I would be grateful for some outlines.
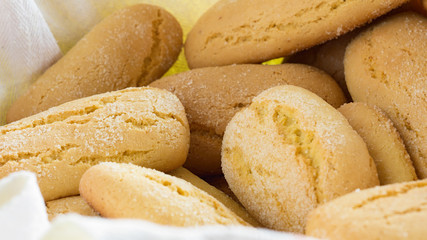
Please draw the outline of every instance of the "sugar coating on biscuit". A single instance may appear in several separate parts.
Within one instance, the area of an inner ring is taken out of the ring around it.
[[[243,220],[210,195],[183,180],[152,169],[140,167],[132,164],[103,163],[89,169],[83,176],[80,185],[80,193],[85,200],[104,217],[113,218],[134,218],[143,219],[164,225],[183,226],[191,226],[217,224],[224,225],[250,225]]]
[[[319,207],[309,214],[306,230],[306,234],[312,236],[324,239],[368,239],[424,239],[427,233],[425,225],[427,218],[427,180],[409,182],[383,186],[354,192],[334,200]]]
[[[400,136],[390,120],[378,107],[368,105],[364,103],[354,102],[341,106],[338,110],[346,117],[350,124],[364,140],[367,145],[370,154],[374,160],[377,168],[379,178],[381,185],[409,181],[418,180],[412,162]]]
[[[303,232],[307,213],[318,205],[359,188],[366,188],[378,185],[378,180],[375,166],[363,141],[351,127],[342,115],[335,109],[313,93],[298,87],[287,85],[272,88],[263,92],[255,98],[250,106],[237,113],[227,127],[224,137],[222,149],[222,167],[226,178],[232,190],[240,201],[253,216],[265,226],[273,229],[296,232]]]
[[[57,217],[57,216],[69,213],[75,213],[86,216],[99,216],[99,215],[94,209],[89,206],[81,196],[71,196],[73,197],[68,197],[50,201],[46,202],[46,210],[50,221]]]
[[[0,134],[0,177],[4,177],[13,172],[23,170],[31,171],[36,173],[41,191],[46,201],[78,194],[78,186],[81,175],[91,166],[104,161],[129,162],[165,171],[169,171],[182,165],[186,158],[189,145],[189,128],[183,107],[176,96],[164,90],[153,88],[129,88],[124,90],[102,94],[69,102],[46,111],[1,127]]]
[[[427,19],[417,14],[411,12],[407,12],[391,16],[376,24],[366,30],[351,42],[347,48],[344,61],[346,79],[349,90],[354,100],[377,106],[386,113],[400,133],[410,155],[419,178],[427,178],[427,125],[425,120],[427,116],[427,53]]]

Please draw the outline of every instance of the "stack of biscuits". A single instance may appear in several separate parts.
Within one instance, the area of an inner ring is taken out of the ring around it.
[[[184,227],[217,224],[266,228],[328,239],[422,239],[427,233],[424,224],[427,220],[427,84],[427,1],[385,0],[360,1],[332,0],[301,1],[297,0],[219,0],[195,24],[183,43],[183,34],[179,23],[170,13],[156,6],[141,4],[122,9],[103,20],[88,33],[61,59],[49,68],[12,106],[7,114],[8,125],[0,127],[0,178],[24,169],[35,173],[51,219],[61,214],[72,212],[97,217],[142,219],[160,224]],[[166,77],[161,77],[173,64],[183,48],[190,70]],[[274,58],[284,58],[279,65],[260,64]]]

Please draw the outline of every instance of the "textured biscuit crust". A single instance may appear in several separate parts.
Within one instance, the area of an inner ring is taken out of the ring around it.
[[[247,108],[237,113],[230,122],[225,132],[222,148],[222,166],[225,177],[232,190],[251,215],[255,217],[263,226],[279,230],[303,233],[307,214],[318,205],[359,188],[361,189],[375,186],[379,183],[375,166],[361,137],[353,130],[344,117],[339,112],[316,95],[304,89],[289,85],[269,88],[253,99],[252,104]]]
[[[54,219],[56,217],[63,214],[71,213],[75,213],[86,216],[99,216],[99,215],[93,208],[88,205],[84,199],[80,196],[71,196],[73,197],[68,197],[50,201],[46,202],[46,208],[49,220],[50,221]]]
[[[7,115],[7,121],[11,122],[72,100],[97,94],[129,87],[143,86],[162,76],[166,72],[176,59],[181,49],[182,43],[182,31],[180,26],[173,16],[161,8],[154,6],[141,4],[122,9],[106,18],[98,24],[75,45],[67,54],[51,67],[30,87],[29,91],[18,99],[12,106]]]
[[[226,194],[215,187],[206,182],[188,170],[182,167],[180,167],[168,173],[168,174],[182,179],[190,183],[196,187],[204,191],[215,198],[225,206],[228,208],[241,218],[250,224],[255,227],[262,227],[259,222],[256,221],[244,208],[241,204],[235,201],[230,197]]]
[[[182,165],[186,158],[189,145],[189,129],[183,106],[176,96],[167,91],[153,88],[131,88],[123,90],[97,95],[69,102],[46,111],[4,126],[0,127],[0,178],[6,176],[12,172],[23,170],[31,171],[36,173],[41,191],[46,201],[79,194],[78,187],[81,175],[91,166],[103,161],[128,162],[165,171],[170,171]]]
[[[221,143],[225,127],[234,114],[251,102],[252,98],[262,91],[274,86],[288,84],[299,86],[307,89],[317,94],[336,108],[346,102],[342,91],[329,75],[315,68],[299,64],[283,64],[275,66],[253,65],[237,65],[218,67],[212,67],[192,70],[172,76],[166,77],[153,82],[150,86],[166,89],[176,94],[185,107],[191,130],[191,144],[188,158],[184,166],[197,175],[215,175],[221,173],[220,161]]]
[[[427,180],[418,181],[395,184],[373,188],[349,194],[334,200],[319,207],[309,214],[306,230],[306,234],[324,239],[334,239],[338,240],[345,239],[349,240],[364,239],[368,240],[381,239],[424,239],[427,234],[426,221],[427,223]]]
[[[410,155],[419,178],[427,178],[427,53],[427,19],[417,14],[408,12],[392,16],[366,30],[351,42],[347,48],[344,61],[346,81],[353,100],[377,106],[385,112],[399,132]]]
[[[236,63],[257,63],[274,58],[286,56],[334,38],[347,32],[399,6],[408,0],[285,0],[222,0],[209,9],[198,21],[188,35],[185,45],[185,54],[190,68],[225,65]]]
[[[351,125],[363,139],[367,145],[370,154],[376,165],[380,182],[381,185],[409,181],[418,180],[412,162],[398,133],[392,123],[381,110],[374,106],[370,106],[364,103],[355,102],[353,103],[345,104],[338,109],[347,119]]]
[[[80,184],[80,192],[82,197],[96,210],[104,217],[113,218],[135,218],[142,219],[165,225],[182,226],[191,226],[217,224],[226,225],[249,225],[221,203],[213,197],[184,180],[174,177],[152,169],[140,167],[132,164],[102,163],[89,169],[82,177]]]

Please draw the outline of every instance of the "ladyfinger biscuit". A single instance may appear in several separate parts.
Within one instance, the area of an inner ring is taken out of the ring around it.
[[[274,66],[254,65],[237,65],[218,67],[212,67],[192,70],[172,76],[166,77],[153,82],[150,86],[166,89],[177,95],[185,107],[191,130],[191,142],[189,156],[184,166],[195,174],[201,176],[221,174],[220,159],[222,137],[227,124],[234,114],[251,102],[252,98],[264,90],[274,86],[288,84],[299,86],[307,89],[317,94],[335,107],[339,107],[346,101],[342,91],[330,76],[315,68],[299,64],[283,64]]]
[[[190,68],[226,65],[236,63],[259,63],[271,59],[285,56],[321,43],[341,35],[403,4],[406,0],[378,0],[366,1],[322,0],[303,1],[297,0],[272,0],[268,1],[260,0],[221,0],[209,9],[198,21],[188,35],[185,45],[185,54]]]
[[[88,205],[84,199],[80,196],[72,196],[68,197],[50,201],[46,202],[46,210],[48,215],[49,221],[53,220],[56,217],[63,214],[71,213],[75,213],[86,216],[100,216],[93,208]]]
[[[370,240],[379,239],[424,239],[427,234],[427,229],[425,224],[427,221],[427,180],[416,181],[389,185],[354,192],[334,200],[319,207],[309,214],[306,230],[306,234],[324,239],[345,239],[349,240],[362,239]]]
[[[374,162],[369,155],[366,145],[361,137],[353,130],[344,117],[338,111],[316,95],[302,88],[288,85],[270,88],[254,98],[249,107],[242,110],[236,114],[227,126],[224,136],[222,148],[222,168],[229,186],[249,213],[265,226],[277,230],[303,233],[308,212],[319,205],[352,191],[376,186],[379,182]]]
[[[190,183],[196,187],[204,191],[213,197],[224,205],[245,221],[255,227],[262,227],[243,207],[241,204],[235,201],[230,197],[226,194],[220,190],[206,182],[188,170],[182,167],[180,167],[168,173],[168,174],[173,176],[184,180]]]
[[[28,170],[36,173],[41,191],[46,201],[68,196],[79,195],[78,187],[81,176],[90,167],[102,161],[128,162],[164,171],[170,171],[182,165],[186,158],[189,145],[189,129],[183,106],[176,96],[165,90],[145,87],[146,88],[132,88],[93,96],[69,102],[49,110],[4,126],[0,127],[0,178],[6,176],[10,173],[22,170]]]
[[[415,13],[409,12],[391,16],[367,29],[352,41],[347,48],[344,61],[346,81],[353,100],[377,106],[387,114],[400,134],[412,160],[418,177],[427,178],[427,124],[426,120],[427,114],[427,19]]]
[[[80,184],[80,192],[82,197],[96,210],[103,216],[109,218],[135,218],[142,219],[164,225],[183,226],[191,226],[217,224],[226,225],[250,225],[243,220],[222,204],[213,197],[183,180],[152,169],[140,167],[132,164],[121,164],[120,163],[102,163],[91,168],[83,175]]]
[[[338,110],[346,117],[350,124],[364,140],[367,145],[368,150],[376,165],[379,179],[381,185],[409,181],[418,180],[412,162],[398,133],[392,123],[381,110],[374,106],[370,106],[364,103],[358,102],[344,104]]]
[[[182,43],[182,29],[174,17],[166,11],[156,6],[140,4],[124,8],[106,18],[98,24],[75,45],[65,56],[47,70],[30,88],[27,93],[20,97],[12,106],[7,115],[7,121],[11,122],[72,100],[97,94],[122,89],[128,87],[143,86],[162,76],[175,61],[181,49]]]
[[[230,188],[223,174],[219,175],[206,177],[204,179],[205,181],[219,190],[223,192],[235,201],[239,203],[240,203],[238,199],[234,194]]]

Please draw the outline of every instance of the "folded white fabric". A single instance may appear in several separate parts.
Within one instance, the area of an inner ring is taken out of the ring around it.
[[[48,229],[49,224],[44,201],[37,184],[36,178],[33,173],[21,171],[21,172],[13,173],[0,181],[0,238],[9,240],[18,239],[33,240],[40,239],[41,235]]]
[[[25,91],[30,84],[48,67],[58,59],[61,55],[60,50],[50,30],[37,6],[33,0],[0,0],[0,125],[4,124],[7,110],[14,100]]]
[[[164,226],[140,220],[110,219],[105,219],[93,217],[87,217],[71,214],[56,218],[48,232],[43,236],[42,240],[52,240],[56,239],[69,240],[79,239],[92,240],[187,240],[231,239],[238,240],[309,240],[314,238],[262,229],[232,226],[205,226],[199,227],[183,228]]]

